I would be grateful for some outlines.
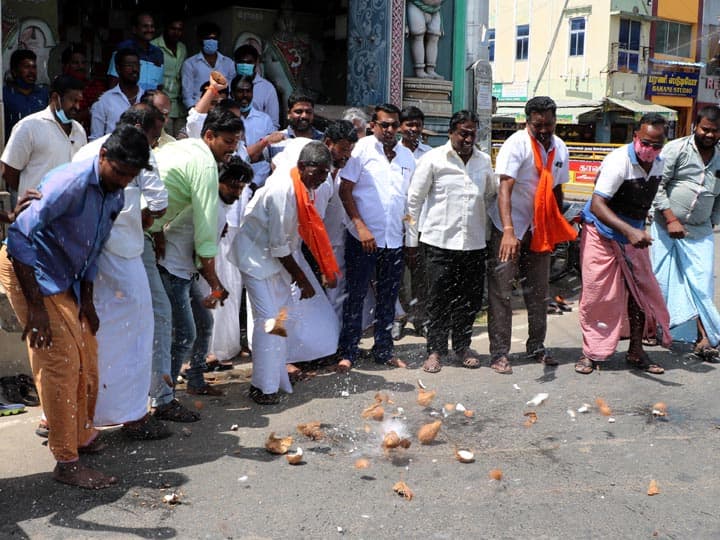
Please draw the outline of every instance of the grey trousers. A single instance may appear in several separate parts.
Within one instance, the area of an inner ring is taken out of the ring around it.
[[[529,231],[522,237],[519,256],[515,260],[504,263],[499,262],[499,250],[503,233],[493,226],[491,234],[488,256],[489,260],[487,270],[489,305],[488,328],[491,360],[496,359],[509,353],[511,344],[512,314],[511,301],[513,282],[518,277],[528,315],[528,339],[526,343],[526,349],[528,356],[544,349],[547,325],[547,309],[548,301],[550,253],[533,253],[529,248],[532,235]]]

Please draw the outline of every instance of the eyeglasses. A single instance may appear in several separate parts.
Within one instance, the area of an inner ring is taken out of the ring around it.
[[[650,147],[656,150],[660,150],[664,147],[664,143],[653,143],[641,140],[640,142],[641,146],[646,147]]]
[[[387,122],[377,122],[375,123],[383,129],[387,129],[392,128],[396,129],[400,127],[400,123],[399,121],[389,122],[385,121]]]

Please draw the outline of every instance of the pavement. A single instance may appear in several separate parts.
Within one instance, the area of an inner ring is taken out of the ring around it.
[[[397,352],[411,363],[409,370],[378,368],[368,359],[345,377],[321,369],[295,387],[295,392],[279,405],[259,407],[247,399],[249,366],[241,363],[215,380],[227,392],[222,398],[200,398],[177,392],[181,400],[203,416],[198,424],[173,424],[174,436],[164,441],[130,442],[115,429],[102,434],[110,448],[85,461],[120,478],[118,485],[98,493],[67,487],[50,479],[53,459],[34,432],[39,416],[38,408],[0,421],[0,538],[91,538],[328,539],[583,538],[720,538],[718,453],[720,449],[720,405],[717,396],[719,366],[700,362],[681,345],[672,352],[653,347],[649,353],[668,370],[659,377],[627,368],[622,352],[589,376],[577,375],[572,368],[582,349],[577,314],[578,278],[571,276],[555,290],[573,302],[573,312],[549,316],[548,344],[561,364],[555,370],[523,358],[527,321],[520,303],[513,320],[513,375],[498,375],[488,368],[486,327],[477,325],[473,344],[482,355],[483,367],[470,371],[451,361],[437,374],[423,373],[424,341],[411,335],[398,342]],[[303,462],[296,466],[264,449],[269,434],[294,437],[292,448],[303,447]],[[381,450],[382,435],[391,429],[412,440],[409,449]],[[423,446],[416,437],[420,426],[439,419],[443,422],[435,442]],[[362,411],[374,403],[377,392],[387,395],[382,422],[361,418]],[[325,438],[315,441],[297,433],[296,425],[312,421],[321,421]],[[428,407],[417,404],[418,379],[437,395]],[[392,491],[397,481],[404,481],[415,494],[410,501]],[[458,448],[474,452],[473,463],[460,463],[454,455]],[[657,403],[666,404],[667,417],[652,415]],[[539,405],[525,404],[541,392],[549,396]],[[660,493],[650,497],[648,490],[653,481]],[[600,411],[597,399],[602,398],[610,410]],[[500,480],[490,478],[493,469],[502,471]],[[367,468],[357,468],[357,459],[367,459]]]

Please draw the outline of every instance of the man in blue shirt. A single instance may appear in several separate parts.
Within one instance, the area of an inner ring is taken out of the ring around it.
[[[97,258],[124,203],[123,190],[142,168],[148,168],[149,150],[146,135],[135,126],[122,126],[111,135],[94,158],[58,167],[47,174],[40,187],[42,198],[33,201],[8,230],[7,245],[0,248],[0,280],[24,330],[22,337],[26,340],[32,370],[49,427],[49,447],[57,462],[53,475],[57,481],[88,489],[101,489],[115,483],[116,479],[82,465],[78,454],[98,452],[102,448],[93,421],[98,385],[96,334],[99,324],[93,301],[93,281],[97,272]]]
[[[12,76],[12,80],[7,82],[3,88],[3,94],[5,121],[5,140],[7,140],[14,125],[22,118],[43,109],[48,105],[49,93],[46,86],[36,84],[37,74],[36,55],[32,50],[15,50],[10,59],[10,69]]]
[[[140,12],[133,17],[132,38],[118,43],[116,51],[123,49],[131,49],[137,54],[140,60],[140,74],[138,83],[142,90],[148,90],[162,88],[164,77],[164,54],[159,47],[150,42],[155,36],[155,23],[152,15],[145,12]],[[118,75],[116,68],[115,56],[114,52],[109,63],[108,70],[110,88],[117,83]]]

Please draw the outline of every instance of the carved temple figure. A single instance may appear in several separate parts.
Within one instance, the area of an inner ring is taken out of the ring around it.
[[[407,0],[407,22],[410,38],[410,48],[415,77],[419,78],[444,79],[436,71],[438,51],[438,43],[442,33],[442,23],[440,10],[444,0]]]

